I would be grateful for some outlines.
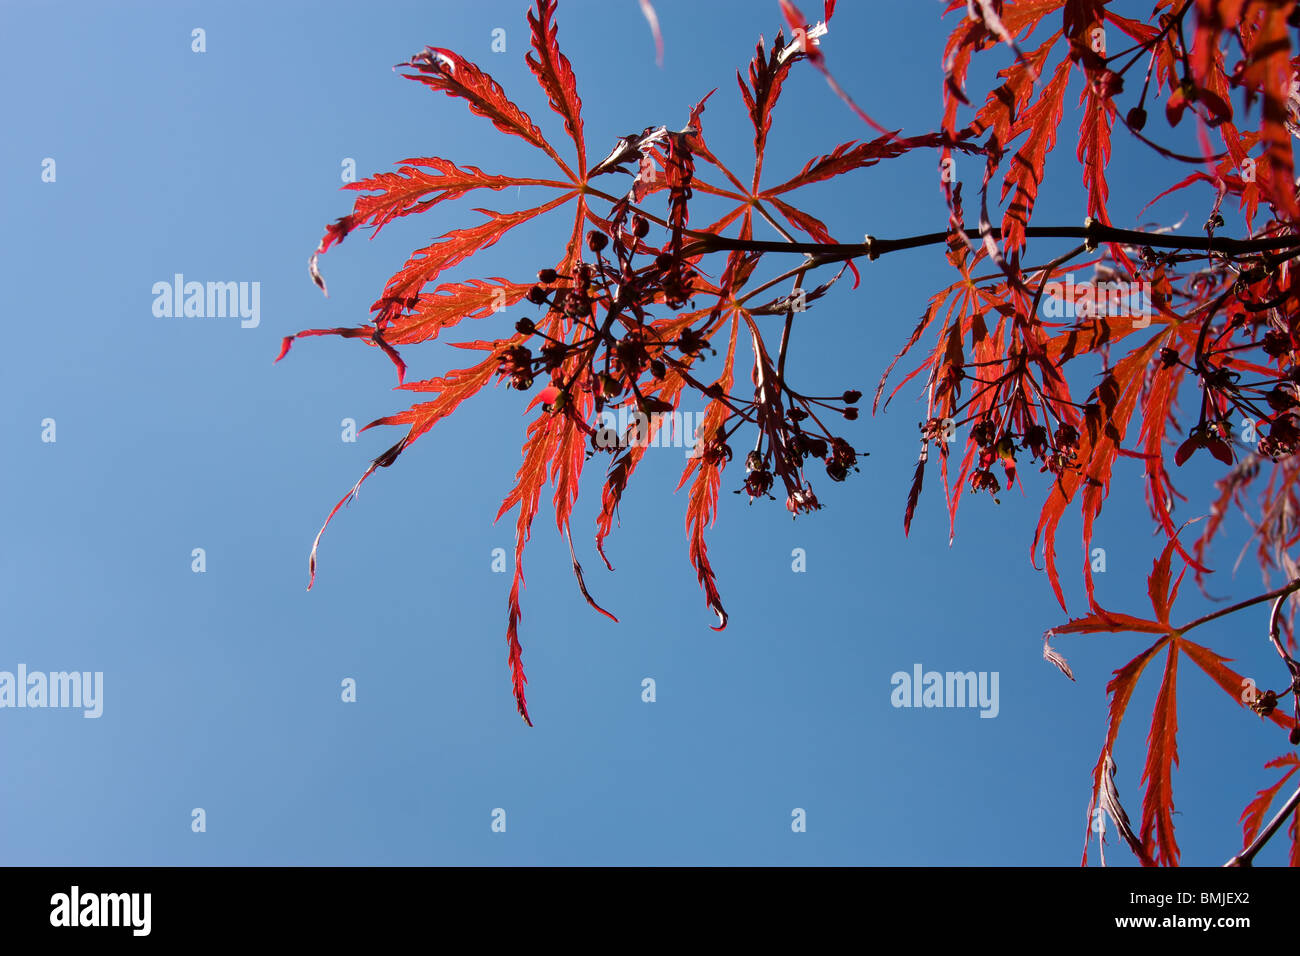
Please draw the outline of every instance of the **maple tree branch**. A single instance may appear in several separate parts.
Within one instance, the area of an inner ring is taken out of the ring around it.
[[[1249,867],[1253,865],[1253,859],[1259,851],[1280,828],[1287,816],[1296,810],[1300,803],[1300,788],[1297,788],[1282,808],[1247,848],[1224,864],[1225,867]]]
[[[1095,223],[1090,226],[1068,227],[1025,227],[1025,238],[1063,238],[1084,239],[1090,243],[1109,243],[1210,253],[1218,252],[1232,257],[1255,252],[1300,248],[1300,236],[1276,236],[1253,239],[1190,236],[1179,237],[1161,233],[1122,229]],[[952,236],[951,230],[895,239],[874,238],[869,242],[851,244],[754,240],[744,240],[686,230],[682,234],[698,241],[691,248],[691,252],[708,251],[796,252],[812,255],[818,264],[844,259],[865,257],[874,258],[890,252],[946,243]],[[963,231],[968,238],[979,239],[983,236],[978,228],[964,227]],[[1001,239],[1003,230],[995,227],[988,231],[993,238]]]
[[[1209,254],[1217,252],[1230,257],[1280,250],[1300,249],[1300,236],[1275,236],[1252,239],[1236,239],[1223,237],[1175,236],[1165,233],[1123,229],[1095,222],[1085,226],[1029,226],[1023,229],[1025,238],[1085,239],[1089,244],[1108,243],[1187,251]],[[735,251],[800,253],[813,257],[815,266],[845,259],[865,257],[873,259],[886,253],[946,243],[952,236],[952,231],[936,232],[895,239],[874,238],[869,242],[847,244],[749,239],[745,240],[692,230],[682,230],[683,236],[695,240],[702,249],[693,244],[691,251]],[[618,198],[587,184],[581,191],[617,203]],[[668,228],[666,220],[636,206],[630,207],[649,220]],[[981,239],[983,235],[978,227],[964,227],[963,232],[968,238]],[[1002,239],[1002,229],[995,227],[988,232],[995,239]]]
[[[1285,586],[1205,615],[1184,626],[1177,629],[1178,634],[1184,634],[1194,628],[1224,616],[1265,601],[1282,598],[1300,589],[1300,578]]]

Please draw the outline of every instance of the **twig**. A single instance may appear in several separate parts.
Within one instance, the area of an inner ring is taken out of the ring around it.
[[[1253,865],[1253,859],[1259,851],[1277,831],[1287,816],[1295,811],[1300,802],[1300,788],[1296,789],[1283,807],[1247,848],[1224,864],[1225,867],[1249,867]]]

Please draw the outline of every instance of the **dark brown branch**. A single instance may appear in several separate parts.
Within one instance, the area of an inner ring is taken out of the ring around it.
[[[1221,254],[1232,257],[1253,253],[1300,248],[1300,236],[1274,236],[1256,239],[1235,239],[1216,236],[1175,236],[1170,234],[1121,229],[1096,223],[1088,226],[1070,227],[1028,227],[1023,231],[1027,238],[1083,239],[1090,244],[1110,243]],[[870,242],[851,244],[746,240],[689,231],[685,234],[695,240],[688,249],[693,253],[716,251],[793,252],[812,256],[818,264],[852,258],[874,258],[890,252],[946,243],[953,234],[944,231],[896,239],[873,238]],[[978,228],[964,227],[966,237],[980,239],[981,234]],[[1001,238],[1001,229],[994,228],[989,232],[996,240]]]
[[[1259,851],[1277,831],[1288,816],[1295,811],[1300,802],[1300,787],[1291,796],[1283,807],[1247,848],[1224,864],[1225,867],[1248,867],[1253,865],[1253,859]]]

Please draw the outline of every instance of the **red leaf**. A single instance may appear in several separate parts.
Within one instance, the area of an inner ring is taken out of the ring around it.
[[[722,605],[713,569],[708,559],[705,529],[716,521],[716,512],[721,473],[726,465],[725,459],[711,460],[701,457],[690,460],[678,485],[679,490],[691,475],[696,472],[689,494],[686,518],[690,559],[697,572],[697,578],[705,593],[708,605],[717,615],[720,623],[712,630],[724,630],[729,617]],[[730,415],[730,410],[722,401],[714,400],[708,406],[699,430],[702,437],[716,433]],[[724,392],[730,389],[733,381],[733,362],[738,333],[738,320],[733,318],[728,349],[723,372],[716,383]]]
[[[410,426],[408,434],[378,458],[374,460],[350,491],[335,506],[320,529],[313,544],[309,560],[309,591],[314,583],[317,552],[321,538],[335,514],[357,494],[361,485],[377,468],[390,466],[402,451],[430,429],[440,420],[450,414],[465,400],[483,388],[496,370],[498,362],[495,353],[476,366],[451,372],[445,377],[406,387],[441,393],[435,401],[417,405],[404,412],[372,422],[364,428],[385,424],[406,424]]]
[[[511,229],[559,206],[571,199],[576,194],[569,192],[541,206],[509,213],[501,213],[485,209],[474,210],[489,217],[487,221],[471,227],[447,233],[431,244],[413,253],[399,272],[391,278],[385,288],[384,300],[399,300],[419,292],[444,271],[458,264],[481,250],[494,244]]]
[[[798,174],[780,185],[763,190],[762,196],[770,197],[817,182],[824,181],[851,171],[875,165],[882,159],[894,158],[919,145],[930,145],[929,138],[910,140],[895,139],[896,133],[867,142],[857,143],[851,142],[837,145],[831,153],[809,160]]]
[[[374,193],[356,198],[349,220],[351,229],[368,224],[374,227],[373,238],[384,225],[396,218],[424,211],[444,201],[457,198],[477,189],[502,190],[509,186],[536,185],[570,188],[569,184],[560,181],[514,177],[489,174],[474,166],[458,167],[450,161],[436,157],[404,159],[398,172],[381,173],[348,185],[344,188]],[[328,231],[322,245],[331,237]]]
[[[1180,649],[1224,690],[1240,707],[1249,709],[1243,697],[1244,689],[1248,686],[1242,676],[1227,666],[1228,659],[1205,647],[1180,636],[1178,643]],[[1275,709],[1268,719],[1281,728],[1289,730],[1293,722],[1279,710]]]
[[[848,105],[858,117],[880,133],[887,136],[892,135],[858,106],[849,94],[843,90],[825,65],[825,57],[817,46],[810,42],[808,38],[813,29],[807,22],[792,0],[780,0],[782,11],[795,39],[816,69],[823,74],[828,84],[838,97]],[[833,10],[833,3],[827,6],[827,20]]]
[[[530,285],[512,283],[500,278],[490,280],[473,279],[462,283],[447,283],[438,285],[431,294],[420,294],[413,311],[394,317],[385,328],[384,339],[395,345],[409,345],[435,339],[441,331],[455,326],[464,319],[484,319],[522,300]]]
[[[1067,507],[1082,487],[1081,504],[1083,515],[1085,550],[1090,546],[1093,525],[1108,491],[1112,469],[1142,390],[1143,374],[1163,339],[1158,334],[1119,361],[1092,394],[1096,415],[1090,418],[1080,437],[1078,457],[1081,467],[1076,471],[1067,471],[1059,475],[1040,514],[1033,545],[1036,551],[1041,539],[1044,560],[1050,582],[1061,606],[1065,608],[1055,557],[1055,532]],[[1090,565],[1085,561],[1085,578],[1090,602],[1092,598],[1092,579]]]
[[[1260,790],[1252,801],[1247,805],[1240,818],[1243,830],[1243,849],[1250,845],[1258,835],[1265,822],[1265,817],[1279,792],[1286,783],[1300,768],[1300,756],[1293,752],[1273,759],[1265,764],[1265,768],[1279,768],[1289,766],[1289,770],[1272,786]]]
[[[1088,191],[1088,214],[1109,225],[1107,203],[1109,192],[1106,176],[1106,170],[1111,154],[1111,133],[1116,111],[1109,79],[1114,75],[1107,71],[1099,77],[1090,76],[1081,101],[1084,115],[1080,128],[1077,156],[1083,166],[1083,179]]]
[[[572,171],[548,142],[541,131],[527,114],[512,102],[498,83],[474,64],[452,51],[441,48],[428,47],[414,57],[407,64],[418,71],[416,75],[402,74],[407,78],[424,84],[433,89],[464,100],[472,112],[490,120],[500,131],[519,137],[547,154],[571,180],[577,180]]]
[[[763,43],[759,42],[749,66],[749,87],[737,71],[737,80],[743,100],[748,110],[755,132],[754,140],[755,164],[751,189],[758,192],[766,143],[772,121],[772,111],[780,96],[784,82],[793,64],[793,59],[781,59],[783,37],[778,35],[776,43],[770,55],[766,53]]]
[[[1029,135],[1025,143],[1016,153],[1003,183],[1002,197],[1014,190],[1002,222],[1002,237],[1008,254],[1024,246],[1025,230],[1031,218],[1043,177],[1046,156],[1055,146],[1058,126],[1062,118],[1064,94],[1068,85],[1070,60],[1060,62],[1037,102],[1013,125],[1011,136],[1013,140],[1027,130]]]
[[[1261,91],[1263,100],[1260,139],[1265,149],[1269,198],[1289,219],[1300,218],[1300,207],[1296,200],[1294,179],[1295,175],[1291,136],[1287,128],[1289,111],[1287,105],[1292,78],[1290,45],[1287,19],[1293,3],[1272,1],[1252,7],[1250,13],[1258,28],[1249,39],[1246,66],[1242,79],[1244,83]],[[1206,5],[1203,0],[1198,7],[1198,15],[1204,11]]]
[[[1058,635],[1074,633],[1144,633],[1167,634],[1170,629],[1166,625],[1120,613],[1108,612],[1101,608],[1080,618],[1072,619],[1065,624],[1052,626],[1052,632]]]
[[[547,94],[552,109],[564,119],[566,130],[575,143],[580,176],[586,176],[586,151],[581,114],[582,102],[576,90],[576,81],[569,62],[559,48],[557,40],[557,27],[552,21],[556,0],[537,0],[535,16],[531,10],[527,16],[531,31],[531,42],[536,58],[530,53],[524,59]]]
[[[1176,742],[1177,728],[1176,684],[1177,680],[1177,642],[1173,642],[1168,650],[1165,670],[1153,713],[1147,744],[1147,759],[1142,778],[1146,788],[1143,803],[1141,834],[1143,844],[1155,862],[1178,866],[1179,851],[1174,835],[1173,813],[1172,770],[1178,763]]]
[[[1170,641],[1170,637],[1163,637],[1116,672],[1107,686],[1107,692],[1110,697],[1109,720],[1105,742],[1094,770],[1094,787],[1089,809],[1088,830],[1086,834],[1083,865],[1087,865],[1088,847],[1091,832],[1092,810],[1101,805],[1102,792],[1108,781],[1108,770],[1112,766],[1111,755],[1117,734],[1138,679],[1153,655]],[[1153,861],[1144,858],[1143,865],[1154,865]],[[1052,628],[1058,634],[1061,628]]]

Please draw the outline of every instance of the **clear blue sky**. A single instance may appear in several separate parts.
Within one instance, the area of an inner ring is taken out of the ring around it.
[[[491,522],[512,482],[526,420],[518,393],[490,389],[373,479],[324,536],[316,588],[306,591],[308,549],[324,514],[400,431],[376,429],[344,443],[341,420],[369,421],[407,406],[385,357],[355,342],[314,338],[272,365],[281,336],[309,327],[357,325],[407,252],[509,194],[450,204],[390,226],[372,243],[358,233],[322,260],[331,298],[311,285],[305,263],[325,224],[348,211],[339,165],[350,156],[363,176],[425,154],[519,174],[538,168],[525,147],[389,68],[427,45],[452,47],[486,68],[558,140],[562,127],[527,73],[524,2],[8,3],[0,10],[0,76],[5,88],[0,304],[10,329],[0,360],[0,437],[11,454],[0,480],[0,669],[103,671],[103,717],[64,710],[0,710],[0,860],[16,864],[1076,864],[1106,715],[1105,680],[1146,644],[1134,635],[1059,640],[1079,680],[1072,685],[1040,658],[1042,631],[1065,618],[1028,558],[1041,476],[1023,467],[1036,495],[964,500],[953,547],[933,471],[909,541],[900,524],[923,411],[907,389],[884,416],[848,426],[869,457],[845,485],[817,484],[825,510],[794,522],[779,503],[747,505],[729,472],[711,548],[732,626],[717,634],[686,557],[680,450],[651,452],[625,502],[607,574],[589,546],[600,477],[593,469],[574,518],[593,594],[623,620],[618,626],[586,609],[545,509],[527,555],[522,634],[534,729],[520,722],[510,694],[504,637],[509,576],[491,572],[491,549],[512,547],[513,521]],[[657,2],[667,50],[662,70],[635,0],[566,0],[560,8],[560,39],[579,77],[591,153],[602,155],[619,135],[651,125],[684,126],[690,106],[718,86],[703,119],[712,149],[743,169],[752,140],[733,74],[781,23],[776,2]],[[1285,742],[1184,664],[1175,798],[1185,863],[1219,864],[1240,846],[1237,818]],[[951,282],[939,248],[864,263],[861,288],[839,287],[799,323],[789,374],[869,393],[937,286]],[[939,3],[842,2],[824,49],[841,82],[882,122],[918,134],[939,124],[942,40]],[[935,231],[946,217],[930,154],[810,191],[808,206],[845,239]],[[1097,530],[1109,560],[1097,590],[1105,605],[1141,614],[1153,555],[1138,468],[1124,462]],[[790,175],[810,156],[869,134],[810,68],[798,69],[776,114],[768,177]],[[927,670],[999,672],[1000,713],[892,708],[890,675],[920,664]],[[152,286],[178,272],[193,280],[260,282],[260,321],[154,317]],[[509,238],[457,275],[525,277],[556,260],[566,222],[556,217]],[[1111,206],[1119,225],[1181,171],[1116,139]],[[1040,222],[1081,223],[1084,212],[1068,116],[1039,212]],[[1244,672],[1277,676],[1258,613],[1202,632]],[[1147,675],[1117,749],[1120,791],[1133,818],[1154,678]],[[1241,534],[1216,554],[1219,594],[1262,590],[1250,567],[1228,580]],[[412,379],[434,376],[461,355],[441,343],[406,350]],[[1075,520],[1062,527],[1062,558],[1073,612],[1083,608]],[[1205,511],[1208,471],[1199,460],[1185,468],[1186,517]],[[1169,220],[1203,221],[1209,197],[1190,193],[1160,207]],[[526,311],[496,319],[447,340],[497,336]],[[1190,585],[1179,618],[1208,608]],[[340,702],[340,681],[356,679],[358,702]],[[807,833],[791,832],[792,809],[807,811]],[[206,573],[191,572],[192,548],[206,549]],[[642,678],[656,679],[657,702],[641,701]],[[490,51],[495,27],[506,29],[507,53]],[[807,552],[806,573],[791,571],[792,548]],[[206,53],[191,52],[193,28],[206,30]],[[40,441],[44,418],[56,420],[57,442]],[[496,807],[507,810],[507,832],[490,831]],[[56,160],[56,182],[41,181],[43,158]],[[207,832],[191,832],[196,807],[206,810]],[[980,171],[958,167],[973,192]],[[1281,840],[1260,861],[1280,862]]]

